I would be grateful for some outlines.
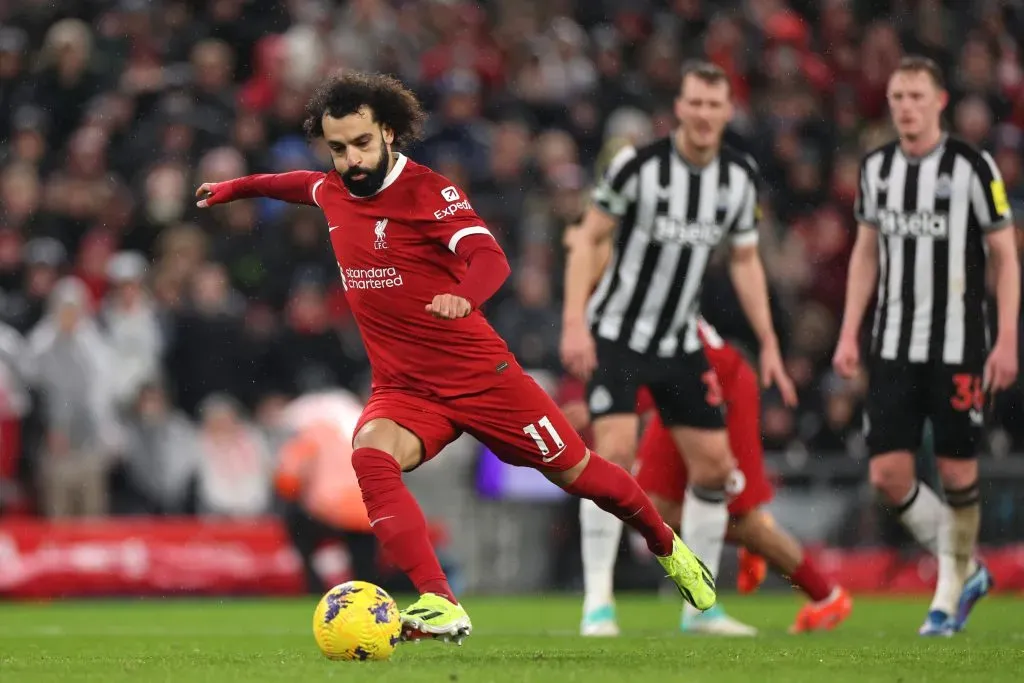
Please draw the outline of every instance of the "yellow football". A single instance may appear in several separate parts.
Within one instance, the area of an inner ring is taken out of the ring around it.
[[[350,661],[385,660],[391,656],[400,639],[401,623],[397,605],[387,592],[372,583],[360,581],[350,581],[331,588],[321,599],[314,612],[313,629],[315,640],[322,653],[329,659]]]

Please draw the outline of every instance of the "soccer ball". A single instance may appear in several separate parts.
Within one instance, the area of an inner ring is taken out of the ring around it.
[[[317,644],[324,655],[331,660],[384,660],[389,658],[400,640],[401,632],[401,621],[396,603],[383,589],[371,583],[360,581],[350,581],[334,587],[323,596],[316,607],[313,618],[313,632]]]

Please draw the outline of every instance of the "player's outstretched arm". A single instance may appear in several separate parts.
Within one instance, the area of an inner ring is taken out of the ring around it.
[[[756,244],[733,245],[731,253],[730,275],[740,303],[761,346],[761,371],[764,385],[769,386],[773,383],[777,385],[786,405],[793,406],[798,402],[795,387],[785,371],[777,339],[772,320],[765,273]]]
[[[566,244],[570,247],[566,261],[565,288],[563,308],[563,330],[560,350],[563,364],[574,375],[582,379],[588,378],[596,366],[596,348],[586,320],[586,305],[595,281],[595,267],[610,245],[610,241],[617,225],[617,219],[599,208],[591,206],[579,227],[575,229],[573,237]]]
[[[1020,305],[1020,268],[1015,231],[1012,226],[985,234],[993,276],[997,307],[998,327],[996,341],[985,367],[984,383],[987,391],[1001,391],[1012,385],[1018,373],[1018,325]]]
[[[315,194],[326,176],[323,172],[307,171],[292,171],[279,174],[256,174],[217,183],[204,183],[196,190],[197,206],[203,208],[242,199],[264,197],[296,204],[317,205]]]
[[[839,338],[833,361],[834,369],[842,376],[848,378],[853,376],[859,365],[859,333],[865,313],[877,283],[879,259],[877,237],[877,230],[870,224],[860,222],[849,265],[844,311]]]

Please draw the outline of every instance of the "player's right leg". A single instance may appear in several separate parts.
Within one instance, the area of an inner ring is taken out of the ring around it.
[[[920,448],[926,415],[928,386],[921,381],[926,378],[920,367],[909,364],[875,360],[869,370],[869,391],[865,407],[865,434],[869,451],[869,478],[881,500],[895,512],[904,526],[925,549],[939,559],[939,541],[950,521],[949,509],[926,483],[918,481],[913,453]],[[919,631],[921,635],[952,635],[948,623],[956,607],[955,600],[936,600],[932,603],[925,621]],[[937,591],[936,597],[951,594],[948,590]]]
[[[386,555],[408,576],[420,594],[419,600],[401,612],[404,638],[436,637],[459,642],[471,632],[471,624],[468,615],[455,596],[437,558],[430,540],[427,523],[420,507],[401,479],[403,474],[433,456],[458,435],[457,429],[444,415],[443,407],[431,404],[423,399],[396,392],[379,392],[372,396],[360,418],[353,441],[352,465],[357,477],[371,528]]]
[[[630,472],[634,462],[639,422],[635,411],[639,374],[626,354],[609,345],[599,342],[599,365],[587,388],[587,400],[591,415],[595,451],[607,461]],[[616,618],[614,596],[614,570],[623,528],[623,522],[590,499],[580,498],[581,553],[583,569],[584,599],[580,630],[584,636],[616,636],[619,632]]]
[[[710,608],[715,602],[714,581],[703,564],[662,520],[651,501],[628,472],[591,452],[548,394],[517,365],[503,373],[503,380],[486,393],[450,401],[453,416],[457,413],[460,427],[484,443],[502,460],[515,465],[533,467],[570,494],[591,500],[600,508],[638,531],[686,601],[703,610]]]
[[[939,539],[939,584],[935,599],[941,601],[944,608],[953,602],[951,625],[954,631],[962,630],[976,602],[986,595],[994,584],[986,565],[976,560],[981,511],[977,450],[983,435],[985,406],[982,385],[982,362],[972,365],[957,367],[942,366],[933,372],[931,392],[934,444],[939,478],[943,486],[949,511],[949,522]]]

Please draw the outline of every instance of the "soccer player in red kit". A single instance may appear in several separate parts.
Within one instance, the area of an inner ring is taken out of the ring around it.
[[[325,140],[335,167],[328,173],[299,171],[246,177],[220,183],[204,183],[197,191],[201,208],[255,196],[318,206],[324,213],[348,301],[368,353],[372,372],[372,393],[355,431],[352,460],[371,526],[384,551],[410,577],[421,597],[401,614],[405,638],[432,636],[459,642],[472,631],[469,616],[453,594],[430,543],[424,516],[400,476],[431,458],[463,432],[469,433],[510,464],[534,467],[571,494],[590,499],[640,532],[686,600],[704,611],[715,603],[714,583],[709,572],[662,519],[648,497],[626,471],[592,454],[549,396],[523,370],[478,309],[508,278],[506,257],[460,187],[395,150],[417,136],[424,114],[414,94],[390,76],[349,72],[321,83],[307,106],[306,133]]]
[[[699,319],[698,328],[715,381],[709,383],[709,399],[725,405],[726,424],[730,447],[737,464],[728,486],[730,521],[726,539],[757,555],[747,554],[741,562],[741,587],[752,578],[743,570],[756,566],[756,557],[764,556],[811,600],[801,608],[791,629],[794,633],[831,629],[847,618],[852,608],[852,600],[846,590],[825,578],[796,539],[775,524],[770,514],[761,508],[773,498],[773,490],[765,471],[760,421],[761,405],[757,374],[738,349],[725,342],[712,325]],[[667,520],[679,520],[687,483],[685,462],[657,412],[653,411],[638,446],[636,478]],[[751,635],[756,631],[726,616],[718,604],[711,610],[683,620],[683,630],[731,635]]]

